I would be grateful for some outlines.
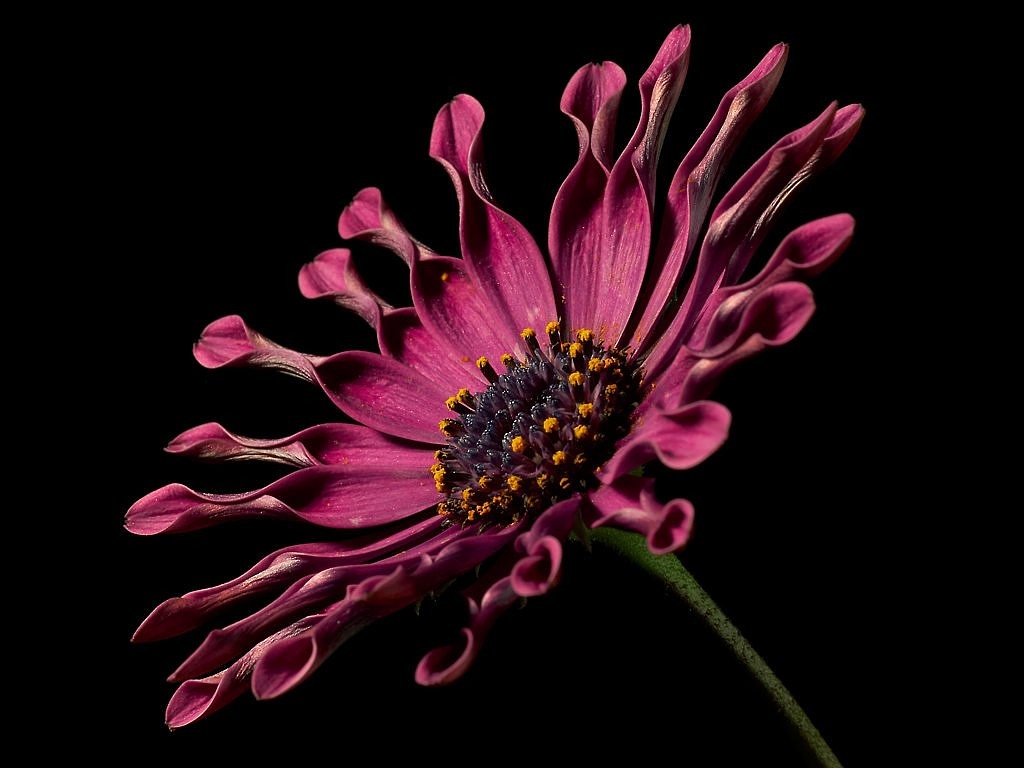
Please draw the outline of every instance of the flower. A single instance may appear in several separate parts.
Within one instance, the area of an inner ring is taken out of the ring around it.
[[[844,213],[808,223],[789,233],[754,276],[747,276],[753,257],[795,189],[842,154],[864,116],[860,107],[829,105],[817,119],[777,141],[711,208],[725,165],[779,82],[787,53],[784,45],[773,47],[746,78],[729,90],[669,185],[658,236],[654,236],[655,176],[661,143],[689,62],[689,28],[675,28],[640,81],[641,110],[638,128],[617,160],[613,152],[616,111],[627,78],[613,63],[586,65],[571,78],[560,105],[576,127],[580,154],[552,203],[547,256],[520,223],[495,205],[485,183],[480,158],[483,109],[472,97],[461,95],[440,109],[429,150],[451,175],[459,202],[462,259],[438,255],[410,235],[376,189],[364,189],[342,213],[338,227],[342,238],[369,241],[394,251],[409,267],[413,307],[393,308],[363,283],[346,248],[326,251],[300,271],[299,287],[307,298],[327,297],[358,314],[376,330],[381,354],[349,350],[327,357],[304,355],[277,345],[232,315],[210,324],[195,347],[195,358],[205,367],[252,365],[279,369],[317,384],[354,423],[321,424],[280,440],[256,440],[207,423],[176,437],[167,450],[206,459],[274,461],[294,470],[259,491],[204,495],[176,483],[154,491],[130,507],[127,530],[142,535],[192,530],[237,517],[294,518],[350,535],[279,549],[230,582],[166,600],[145,619],[133,639],[144,642],[183,634],[244,601],[263,596],[263,608],[210,634],[170,677],[181,684],[168,703],[167,724],[178,728],[216,711],[250,688],[257,698],[273,698],[297,686],[357,630],[459,580],[469,605],[469,621],[454,644],[429,652],[416,667],[416,680],[426,685],[447,683],[467,671],[498,617],[518,600],[543,595],[559,580],[563,543],[573,533],[608,525],[642,533],[652,553],[671,553],[686,544],[694,512],[687,500],[658,501],[651,480],[634,472],[654,459],[675,470],[694,467],[726,439],[730,416],[722,405],[705,399],[726,369],[755,352],[793,339],[814,312],[812,294],[802,281],[835,260],[852,238],[853,220]]]

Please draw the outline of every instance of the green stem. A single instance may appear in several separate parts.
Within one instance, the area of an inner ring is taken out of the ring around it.
[[[802,708],[762,658],[688,571],[674,555],[657,556],[650,553],[643,536],[609,528],[602,528],[591,531],[591,538],[635,564],[664,583],[704,620],[707,626],[716,633],[767,692],[785,716],[800,740],[809,764],[829,768],[841,768],[841,764]]]

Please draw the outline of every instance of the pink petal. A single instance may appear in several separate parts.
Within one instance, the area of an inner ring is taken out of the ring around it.
[[[613,62],[583,66],[571,79],[562,97],[561,110],[573,121],[579,139],[579,156],[575,165],[560,188],[553,203],[549,226],[549,247],[557,289],[566,304],[565,316],[571,328],[583,327],[593,319],[587,315],[589,288],[578,298],[582,281],[574,279],[574,275],[586,276],[594,274],[589,264],[600,250],[603,226],[603,199],[611,162],[618,106],[626,80],[625,73]]]
[[[190,724],[219,710],[241,695],[249,686],[249,679],[255,662],[278,641],[309,629],[315,621],[314,617],[304,619],[282,630],[261,642],[224,671],[199,680],[190,680],[181,684],[172,696],[166,711],[165,718],[168,728],[175,729]]]
[[[481,354],[497,361],[503,352],[512,352],[519,345],[518,328],[501,322],[495,316],[493,308],[467,271],[462,260],[438,256],[414,239],[384,201],[379,190],[371,188],[360,192],[342,214],[338,227],[343,237],[365,240],[391,249],[410,265],[411,292],[415,309],[423,324],[436,341],[433,346],[450,348],[440,356],[447,367],[461,368],[460,378],[470,376],[475,383],[485,381],[473,363]],[[391,320],[389,312],[378,335],[382,351],[406,362],[405,358],[395,351],[395,337],[401,333],[402,323]]]
[[[296,617],[313,612],[339,600],[345,595],[347,587],[377,576],[385,576],[400,565],[418,562],[423,554],[434,554],[454,540],[470,534],[468,530],[456,527],[450,527],[427,540],[407,550],[373,562],[345,564],[323,569],[294,583],[274,601],[250,615],[226,627],[211,631],[196,650],[179,667],[171,677],[171,681],[186,679],[213,669],[235,657],[261,638]]]
[[[414,308],[403,308],[386,313],[378,333],[378,338],[382,354],[396,359],[446,391],[453,394],[460,388],[465,387],[475,390],[482,387],[484,380],[475,364],[475,359],[462,361],[452,350],[453,344],[439,342],[436,336],[427,330]]]
[[[172,440],[166,448],[167,452],[204,459],[227,460],[252,459],[276,462],[302,467],[324,464],[339,464],[374,461],[381,451],[414,447],[362,425],[335,423],[313,426],[288,437],[277,439],[257,439],[234,434],[217,423],[207,423],[188,430]]]
[[[702,462],[719,448],[727,438],[731,417],[729,412],[723,405],[710,401],[690,403],[671,410],[663,410],[657,407],[649,409],[633,432],[623,440],[613,456],[599,471],[598,476],[604,484],[611,483],[653,459],[657,459],[666,466],[678,470],[691,468]]]
[[[639,352],[645,352],[649,341],[648,333],[656,328],[659,315],[678,284],[704,221],[717,186],[730,159],[750,126],[764,109],[780,80],[787,56],[787,46],[780,44],[773,47],[750,74],[725,94],[710,122],[678,168],[669,186],[665,214],[653,259],[648,270],[645,309],[635,331]]]
[[[176,636],[195,628],[206,619],[241,601],[294,582],[303,577],[337,565],[363,563],[416,544],[422,539],[436,534],[441,528],[442,518],[431,516],[424,520],[399,530],[351,539],[343,542],[302,544],[283,548],[267,556],[239,577],[217,586],[195,591],[164,601],[142,622],[133,637],[133,642],[148,642]]]
[[[329,528],[354,529],[386,524],[411,516],[436,503],[440,497],[428,472],[432,456],[430,452],[408,449],[379,455],[372,461],[300,469],[259,490],[235,494],[202,494],[179,484],[172,484],[152,492],[135,503],[127,513],[125,526],[130,532],[142,535],[193,530],[231,519],[253,517],[296,518]]]
[[[277,369],[310,381],[315,381],[315,358],[284,348],[249,328],[240,316],[230,315],[219,319],[209,324],[202,333],[200,339],[193,347],[193,354],[197,361],[206,368],[232,367],[244,365]]]
[[[643,534],[652,553],[661,555],[678,550],[688,541],[692,528],[694,512],[691,502],[683,499],[675,499],[663,505],[656,498],[653,492],[653,480],[626,475],[611,485],[606,485],[589,496],[590,507],[588,524],[594,528],[607,525]]]
[[[556,585],[559,578],[562,558],[562,547],[560,539],[550,536],[544,536],[536,541],[530,548],[528,555],[517,562],[510,575],[512,589],[520,596],[526,598],[543,595]]]
[[[795,189],[814,173],[826,167],[846,147],[859,124],[863,111],[856,106],[837,111],[834,103],[816,120],[780,140],[747,171],[722,199],[714,211],[698,260],[695,274],[680,310],[662,338],[657,342],[647,360],[648,377],[655,380],[682,345],[713,291],[721,284],[729,285],[738,281],[753,254],[768,232],[773,221]]]
[[[443,440],[438,428],[439,421],[452,416],[444,403],[456,390],[427,378],[397,361],[366,351],[350,351],[337,354],[321,362],[316,369],[320,383],[334,403],[351,418],[367,426],[398,437],[436,444]]]
[[[475,283],[491,304],[500,324],[517,331],[526,327],[542,327],[557,316],[546,262],[535,242],[522,225],[494,204],[483,180],[480,133],[485,113],[479,103],[470,96],[460,95],[441,109],[435,121],[429,153],[448,171],[456,190],[460,207],[460,239],[463,256]]]
[[[379,328],[382,312],[392,307],[364,284],[355,267],[349,249],[332,249],[319,254],[312,262],[301,267],[298,278],[299,287],[303,296],[312,299],[328,297],[332,299],[339,305],[354,312],[364,319],[371,327]]]
[[[348,597],[323,615],[323,620],[308,632],[277,644],[258,661],[253,676],[253,693],[260,699],[273,698],[286,692],[304,680],[335,650],[356,631],[367,623],[409,605],[459,575],[472,569],[506,545],[518,532],[518,525],[512,525],[459,540],[447,546],[435,557],[424,555],[417,567],[400,567],[388,576],[372,578],[355,587],[350,587]]]
[[[605,192],[601,252],[588,270],[573,271],[573,282],[586,286],[585,304],[578,312],[611,345],[616,346],[625,332],[644,278],[650,252],[656,169],[665,130],[683,84],[689,60],[690,28],[680,26],[672,30],[650,66],[640,80],[641,114],[638,128],[611,172]]]

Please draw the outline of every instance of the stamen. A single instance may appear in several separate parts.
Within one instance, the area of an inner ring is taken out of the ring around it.
[[[545,329],[552,347],[558,347],[561,343],[560,327],[560,322],[556,321],[552,321],[547,324],[546,329]]]
[[[528,327],[523,329],[520,335],[524,341],[531,355],[535,355],[541,352],[536,336],[536,332],[531,328]]]
[[[489,362],[488,358],[481,356],[476,362],[477,366],[491,384],[495,384],[498,380],[498,376]]]

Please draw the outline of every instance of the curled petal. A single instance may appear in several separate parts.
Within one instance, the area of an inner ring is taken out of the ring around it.
[[[548,592],[558,582],[562,558],[562,546],[560,540],[552,536],[544,536],[534,542],[527,556],[519,560],[513,568],[510,576],[512,588],[517,595],[525,598],[539,596]]]
[[[386,203],[379,189],[371,187],[361,190],[344,210],[339,219],[338,229],[341,236],[346,239],[358,239],[367,241],[391,250],[411,267],[420,259],[431,256],[433,252],[413,237]]]
[[[648,547],[653,554],[665,554],[679,549],[688,541],[692,528],[694,512],[691,502],[683,499],[675,499],[665,504],[658,502],[653,492],[653,480],[626,475],[610,485],[606,485],[588,497],[587,522],[593,528],[608,525],[640,533],[646,537]]]
[[[614,347],[625,332],[644,278],[651,244],[655,178],[659,154],[667,125],[683,84],[689,61],[690,30],[680,25],[671,31],[650,66],[640,80],[641,114],[637,129],[610,173],[604,199],[603,224],[601,255],[589,272],[574,272],[573,280],[589,284],[588,305],[581,312],[590,324],[597,325],[601,334]]]
[[[295,376],[311,381],[315,380],[315,358],[284,348],[249,328],[241,317],[233,315],[218,319],[207,326],[192,349],[197,361],[206,368],[232,367],[246,365],[278,369]]]
[[[125,526],[130,532],[143,535],[194,530],[232,519],[254,517],[296,518],[329,528],[354,529],[386,524],[411,516],[436,503],[440,497],[425,468],[430,466],[432,453],[412,449],[379,456],[375,461],[312,467],[298,470],[259,490],[235,494],[202,494],[179,484],[172,484],[152,492],[135,503],[127,513]]]
[[[351,258],[351,252],[347,249],[332,249],[319,254],[312,262],[303,266],[299,273],[298,280],[301,293],[308,299],[331,298],[339,305],[354,312],[374,328],[379,327],[383,311],[392,307],[364,284]]]
[[[442,685],[453,682],[464,674],[478,655],[485,639],[499,617],[521,598],[512,587],[512,578],[508,575],[498,580],[487,589],[479,602],[469,597],[470,625],[462,629],[459,643],[433,649],[423,657],[417,666],[415,674],[416,682],[423,686]]]
[[[240,576],[220,585],[199,590],[166,600],[154,609],[135,632],[132,642],[148,642],[176,636],[195,628],[207,619],[242,601],[295,582],[302,577],[339,565],[364,563],[415,545],[440,531],[442,519],[431,514],[427,519],[399,530],[365,536],[341,542],[300,544],[281,549],[264,558]]]
[[[729,410],[715,401],[689,402],[672,410],[653,408],[647,411],[642,421],[623,442],[598,474],[603,483],[611,483],[655,458],[668,467],[679,470],[691,468],[702,462],[719,448],[727,437],[731,419]]]
[[[461,539],[449,545],[434,557],[423,555],[418,566],[399,567],[389,576],[375,577],[349,589],[349,594],[345,599],[322,615],[323,619],[310,631],[276,644],[257,664],[253,676],[253,691],[258,699],[273,698],[286,692],[305,679],[341,644],[368,623],[408,605],[462,573],[470,570],[504,546],[519,531],[516,524],[504,528]]]
[[[210,632],[199,647],[179,667],[171,677],[171,681],[186,679],[213,669],[235,657],[259,639],[296,617],[311,613],[343,598],[348,587],[374,577],[386,575],[402,564],[416,562],[425,554],[433,554],[451,542],[468,534],[468,530],[451,527],[415,546],[380,560],[361,563],[346,563],[318,571],[294,583],[274,601],[250,615],[228,626]]]
[[[576,523],[582,499],[577,495],[556,503],[544,511],[517,540],[515,546],[516,551],[522,553],[531,553],[537,542],[546,537],[553,537],[559,540],[565,539],[571,531]]]
[[[587,325],[593,319],[586,316],[588,301],[586,296],[578,296],[580,281],[573,276],[590,274],[593,268],[590,263],[601,248],[603,223],[603,199],[611,162],[617,110],[626,81],[625,73],[613,62],[583,66],[571,79],[562,97],[561,110],[574,122],[579,142],[579,154],[577,162],[558,191],[552,207],[549,226],[549,245],[556,286],[566,305],[566,317],[571,328]]]
[[[666,209],[657,245],[647,278],[651,284],[645,292],[644,311],[637,325],[636,333],[640,353],[646,350],[650,332],[656,329],[659,315],[676,287],[694,246],[720,179],[730,159],[750,126],[761,113],[773,94],[781,77],[787,56],[787,46],[780,44],[772,48],[750,74],[725,94],[709,124],[679,166],[668,188]]]
[[[308,428],[288,437],[277,439],[259,439],[241,436],[227,430],[219,424],[208,423],[190,429],[173,439],[166,448],[167,452],[209,460],[262,460],[302,467],[324,464],[345,464],[353,462],[371,462],[393,449],[416,448],[361,425],[336,423],[324,424]]]
[[[443,107],[435,120],[430,146],[430,155],[445,167],[455,187],[460,207],[460,240],[463,256],[475,284],[487,298],[502,325],[516,330],[527,327],[541,327],[557,315],[546,262],[534,240],[521,224],[494,204],[483,178],[480,135],[484,114],[481,105],[470,96],[460,95]]]
[[[188,680],[181,684],[172,696],[165,714],[166,723],[172,730],[192,723],[217,711],[234,700],[249,687],[249,681],[255,662],[277,642],[305,631],[315,624],[316,618],[310,617],[299,621],[267,638],[253,648],[224,671],[202,679]]]

